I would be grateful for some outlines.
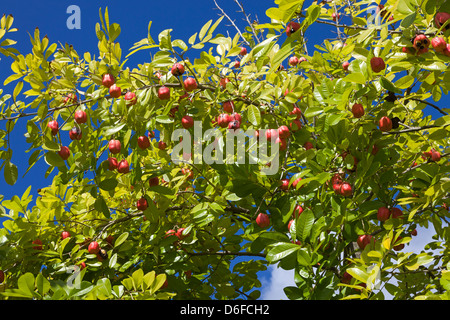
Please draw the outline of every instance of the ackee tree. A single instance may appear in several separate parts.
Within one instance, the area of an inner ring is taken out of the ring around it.
[[[148,28],[148,36],[135,44],[124,58],[118,41],[121,26],[111,22],[107,9],[100,11],[100,22],[95,26],[99,51],[80,53],[70,45],[61,46],[34,30],[30,53],[20,53],[8,37],[15,30],[12,16],[2,16],[0,23],[0,51],[5,57],[0,63],[11,62],[12,74],[6,78],[0,98],[1,109],[0,156],[5,182],[12,186],[19,180],[17,148],[9,142],[14,134],[26,136],[29,169],[39,161],[45,161],[53,183],[40,187],[35,197],[29,189],[11,199],[1,199],[0,213],[5,220],[0,231],[0,296],[5,299],[256,299],[260,297],[258,273],[273,264],[286,270],[294,270],[294,285],[283,289],[289,299],[385,299],[387,293],[395,299],[449,299],[450,188],[448,92],[450,88],[450,2],[438,1],[390,0],[383,4],[341,0],[314,2],[307,6],[303,0],[284,0],[266,11],[268,22],[251,21],[240,2],[236,0],[248,24],[242,31],[216,3],[222,17],[209,21],[188,40],[172,39],[171,30],[163,30],[154,38]],[[224,135],[239,131],[254,132],[244,143],[232,139],[235,149],[244,151],[244,164],[235,153],[229,161],[195,161],[198,148],[221,159],[227,143]],[[313,51],[306,33],[327,27],[336,37],[327,39]],[[411,252],[408,244],[421,238],[419,227],[432,229],[436,236],[419,252]],[[250,152],[252,144],[265,144],[277,152],[266,160]],[[142,50],[149,50],[151,59],[131,66],[127,59]],[[230,20],[234,37],[215,32],[224,18]],[[199,125],[202,132],[215,128],[216,136],[194,140]],[[186,142],[191,148],[180,153],[181,160],[173,161],[174,148]],[[26,132],[17,132],[16,123],[26,121]],[[276,174],[262,173],[278,162]]]

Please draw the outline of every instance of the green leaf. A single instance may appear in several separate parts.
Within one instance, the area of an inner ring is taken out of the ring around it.
[[[43,273],[39,273],[36,278],[36,286],[38,290],[38,291],[43,297],[50,289],[50,282],[41,274]]]
[[[211,25],[212,24],[212,20],[209,20],[201,29],[199,33],[199,40],[202,41],[204,37],[205,36],[207,31]]]
[[[118,183],[118,181],[114,178],[109,178],[111,179],[106,179],[100,182],[98,186],[99,186],[100,189],[107,191],[113,191],[116,187]]]
[[[19,290],[23,292],[26,295],[32,297],[34,296],[35,283],[35,279],[33,274],[31,272],[27,272],[18,279],[18,286]]]
[[[276,243],[272,249],[270,249],[266,256],[266,259],[271,263],[277,262],[278,261],[292,254],[301,248],[299,245],[290,243]]]
[[[127,232],[125,232],[121,234],[117,239],[114,244],[115,249],[116,248],[122,244],[128,237],[129,233]]]
[[[109,260],[109,266],[110,268],[114,268],[115,264],[116,266],[117,260],[117,253],[114,253]]]
[[[12,163],[8,160],[5,160],[4,175],[5,180],[9,185],[13,185],[16,183],[18,176],[18,171],[17,166]]]
[[[121,31],[120,25],[116,23],[113,23],[109,28],[109,35],[110,41],[114,42],[116,38],[120,35]]]
[[[259,126],[261,122],[261,115],[259,110],[256,106],[252,105],[250,105],[247,110],[247,120],[255,126]]]
[[[313,225],[315,219],[314,214],[310,209],[306,208],[302,213],[297,219],[296,226],[296,235],[299,240],[303,242],[307,239],[309,235]]]
[[[410,75],[406,75],[395,82],[395,86],[400,89],[405,89],[412,85],[414,83],[415,79],[415,78]]]
[[[349,74],[343,78],[344,81],[349,82],[361,84],[364,84],[366,81],[366,77],[361,73],[351,73]]]
[[[393,83],[383,76],[381,76],[380,79],[380,83],[383,88],[389,91],[393,91],[392,92],[401,94],[402,92],[401,90],[396,87],[395,86]]]
[[[103,213],[103,214],[106,218],[110,218],[110,212],[108,207],[103,197],[101,196],[100,196],[95,200],[94,204],[94,208],[99,212]]]
[[[367,272],[356,267],[352,267],[354,268],[349,268],[345,270],[354,278],[361,282],[366,283],[369,276],[369,275]]]

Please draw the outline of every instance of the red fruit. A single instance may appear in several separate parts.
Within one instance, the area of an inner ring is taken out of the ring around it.
[[[269,215],[268,215],[264,213],[259,213],[256,219],[256,223],[257,223],[259,227],[264,228],[270,226],[270,219]]]
[[[286,139],[290,136],[290,132],[288,127],[285,125],[283,125],[278,128],[278,134],[281,139]]]
[[[280,189],[284,191],[287,191],[289,188],[289,181],[290,183],[289,179],[283,179],[282,178],[281,183]]]
[[[352,187],[349,183],[345,182],[344,181],[341,185],[340,190],[341,195],[345,197],[348,197],[352,196]]]
[[[228,124],[231,120],[229,115],[227,114],[219,114],[218,119],[217,117],[217,122],[220,127],[224,128],[228,126]]]
[[[337,195],[341,194],[341,191],[340,191],[342,184],[342,182],[337,182],[332,185],[332,186],[335,193],[335,194],[339,194]]]
[[[431,161],[436,162],[440,160],[441,159],[441,155],[440,152],[436,151],[433,148],[431,151]]]
[[[227,78],[221,78],[219,84],[223,89],[225,89],[228,82],[229,84],[230,80]]]
[[[86,265],[84,261],[76,265],[80,268],[80,271],[84,269],[85,267],[86,269]]]
[[[403,249],[405,246],[405,244],[403,243],[395,245],[394,244],[393,248],[395,251],[399,251]],[[403,237],[398,237],[395,242],[396,243],[397,243],[401,242],[402,238]]]
[[[176,231],[176,235],[179,239],[180,240],[184,239],[187,235],[183,235],[183,230],[184,232],[185,228],[180,228]]]
[[[372,239],[372,235],[368,234],[370,235],[360,235],[357,239],[357,243],[360,248],[360,249],[364,250],[365,247],[370,243]]]
[[[193,127],[194,123],[194,119],[191,116],[187,115],[183,117],[181,121],[182,125],[185,129],[189,129],[189,128]]]
[[[294,219],[291,219],[288,224],[288,229],[290,232],[292,224],[296,222],[295,221]]]
[[[144,198],[140,198],[137,202],[136,206],[138,210],[143,211],[145,211],[147,209],[148,205],[147,200]]]
[[[268,129],[265,131],[265,135],[268,142],[269,141],[274,137],[274,139],[278,138],[278,130],[276,129]]]
[[[74,117],[75,121],[79,124],[86,123],[87,121],[87,115],[85,111],[81,110],[77,110],[74,115]]]
[[[234,64],[234,68],[239,68],[240,66],[240,61],[238,60],[236,60]]]
[[[47,127],[50,128],[52,135],[56,135],[57,134],[59,130],[59,126],[57,121],[56,120],[52,120],[48,122]]]
[[[71,236],[71,234],[67,231],[63,231],[61,234],[61,240],[63,240]]]
[[[443,52],[446,56],[450,57],[450,44],[447,44],[447,46],[445,50]]]
[[[435,15],[435,19],[434,20],[437,28],[441,28],[444,24],[446,21],[450,19],[450,14],[445,12],[439,12]],[[445,30],[449,29],[450,28],[450,24],[447,24],[446,28],[445,26]]]
[[[0,270],[0,284],[4,282],[5,276],[4,271],[2,270]]]
[[[391,217],[394,218],[403,218],[403,214],[402,210],[396,207],[395,207],[391,209]]]
[[[294,107],[292,111],[288,114],[291,115],[296,115],[296,119],[300,119],[301,117],[301,113],[302,113],[300,108],[296,107]]]
[[[114,83],[115,85],[115,79],[113,75],[108,73],[106,74],[104,74],[102,78],[102,83],[104,87],[110,88]]]
[[[245,47],[241,47],[240,54],[242,56],[246,55],[247,53],[247,49]]]
[[[172,66],[171,71],[171,73],[175,76],[181,76],[185,71],[184,65],[183,65],[180,63],[176,63]]]
[[[303,208],[299,205],[298,204],[295,208],[293,213],[295,218],[298,218],[303,211]]]
[[[126,104],[127,106],[131,106],[135,104],[136,104],[137,100],[136,94],[134,92],[128,91],[124,96],[124,100],[128,102]]]
[[[109,170],[113,171],[114,170],[118,168],[118,162],[116,158],[112,157],[111,157],[107,159],[108,163],[108,166]]]
[[[377,154],[379,150],[378,146],[374,145],[373,144],[371,154],[373,155]]]
[[[335,22],[339,20],[340,16],[340,15],[338,12],[337,15],[334,11],[332,14],[332,20],[335,21]]]
[[[139,147],[139,148],[143,150],[149,147],[150,145],[150,141],[148,137],[146,136],[141,136],[137,138],[137,143]]]
[[[290,57],[288,63],[290,64],[288,65],[295,66],[299,63],[299,59],[295,56],[291,56],[293,57]]]
[[[119,98],[121,95],[121,88],[119,87],[115,84],[113,84],[109,89],[109,93],[111,97],[115,98]]]
[[[390,131],[392,128],[392,123],[391,119],[386,116],[383,116],[379,121],[379,127],[381,131],[386,132]]]
[[[189,77],[185,79],[183,83],[184,85],[184,89],[188,92],[190,92],[194,90],[198,87],[198,85],[195,79],[191,77]]]
[[[77,94],[71,93],[69,93],[64,99],[64,104],[68,103],[66,102],[76,103],[78,99],[76,95]]]
[[[37,250],[41,250],[43,249],[42,242],[40,239],[37,239],[33,241],[32,244],[36,245],[32,247],[34,248],[33,249]]]
[[[342,63],[342,66],[343,70],[347,71],[350,64],[350,63],[346,61]]]
[[[166,231],[165,239],[166,238],[170,236],[176,236],[176,231],[172,229],[170,229]]]
[[[293,181],[292,186],[294,188],[296,188],[298,183],[303,179],[301,178],[297,178],[297,179]]]
[[[158,146],[159,149],[161,150],[165,150],[167,146],[167,144],[163,141],[159,141]]]
[[[307,141],[303,146],[306,150],[312,149],[314,147],[312,143],[312,142]]]
[[[306,61],[308,60],[304,57],[300,57],[299,59],[299,63]]]
[[[88,252],[91,254],[97,254],[99,252],[100,248],[100,247],[97,241],[94,241],[90,242],[90,243],[88,247]]]
[[[302,128],[302,124],[299,119],[294,119],[290,125],[290,130],[295,132],[296,131],[297,131]]]
[[[287,142],[286,139],[283,139],[279,137],[277,137],[275,143],[279,144],[279,148],[281,151],[286,150],[287,146]]]
[[[113,154],[118,154],[121,150],[121,142],[118,140],[113,139],[109,141],[109,147],[108,145],[109,151]]]
[[[117,172],[125,174],[128,173],[130,171],[129,164],[127,160],[123,159],[118,164]]]
[[[417,50],[417,54],[420,54],[428,51],[428,47],[430,46],[430,41],[425,35],[421,34],[416,36],[413,42],[413,47]]]
[[[236,120],[233,120],[229,122],[228,125],[228,129],[231,129],[236,130],[240,128],[240,122]]]
[[[387,221],[385,220],[389,219],[391,212],[388,208],[384,207],[380,207],[377,212],[377,219],[380,221]]]
[[[417,236],[417,230],[415,229],[411,231],[411,235],[413,236]]]
[[[353,278],[347,271],[345,271],[342,277],[341,282],[345,284],[350,284],[350,283]]]
[[[186,176],[188,179],[192,179],[194,175],[194,173],[192,172],[193,171],[187,168],[182,168],[181,170],[182,174]]]
[[[385,64],[384,60],[380,57],[372,57],[370,61],[371,67],[373,71],[373,72],[378,73],[385,69]]]
[[[151,187],[160,185],[159,184],[159,178],[157,177],[153,177],[149,179],[149,186]]]
[[[296,32],[300,27],[300,24],[292,21],[288,23],[286,30],[286,34],[289,38],[290,37],[292,33]]]
[[[63,160],[67,160],[68,159],[70,155],[70,151],[68,147],[64,146],[61,146],[59,151],[58,152],[58,153]]]
[[[162,86],[158,89],[158,98],[161,100],[169,100],[170,98],[170,89],[168,87]]]
[[[332,184],[339,184],[343,182],[342,179],[341,175],[339,173],[335,173],[331,179],[332,180],[330,180]]]
[[[352,112],[354,117],[357,118],[361,118],[364,114],[364,106],[363,108],[362,104],[357,103],[352,106]]]
[[[435,51],[438,52],[442,52],[447,48],[447,44],[443,37],[436,37],[432,39],[431,44]]]
[[[242,118],[240,114],[235,112],[231,114],[230,117],[230,121],[237,121],[241,122]]]
[[[80,128],[75,126],[69,132],[69,136],[71,140],[81,140],[82,136],[82,132]]]
[[[153,131],[149,131],[148,134],[148,138],[151,139],[155,137],[155,132]]]
[[[225,101],[223,104],[223,108],[225,112],[229,113],[233,113],[235,110],[234,106],[234,102],[230,100],[229,101]]]

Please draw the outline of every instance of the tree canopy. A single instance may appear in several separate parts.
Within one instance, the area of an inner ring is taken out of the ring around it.
[[[261,283],[258,274],[272,264],[294,272],[295,285],[283,289],[289,299],[384,299],[387,292],[395,299],[448,299],[450,282],[449,261],[449,126],[450,52],[450,3],[443,1],[389,0],[385,3],[335,0],[307,3],[303,0],[277,0],[266,12],[268,22],[258,22],[236,1],[247,24],[243,29],[215,2],[221,17],[207,21],[199,31],[187,39],[172,39],[171,29],[157,32],[148,23],[148,35],[125,52],[119,43],[121,28],[103,7],[95,28],[99,46],[81,54],[71,45],[62,45],[40,35],[38,27],[30,37],[32,50],[26,54],[16,49],[14,17],[4,14],[0,21],[0,51],[11,63],[11,72],[0,91],[0,157],[4,181],[12,187],[27,172],[18,172],[17,162],[26,160],[30,168],[41,160],[49,166],[43,177],[54,176],[51,185],[41,187],[35,197],[30,188],[8,200],[1,196],[0,214],[5,219],[0,230],[0,298],[6,299],[259,299]],[[305,33],[327,24],[336,34],[311,52]],[[421,236],[418,227],[433,228],[436,234],[421,252],[409,252],[408,244]],[[10,136],[26,134],[28,159],[18,159]],[[127,63],[128,58],[144,49],[150,53],[150,59],[132,66]],[[218,26],[229,22],[232,36],[215,32]],[[239,132],[245,135],[231,140],[233,152],[228,154],[229,134]],[[26,132],[16,132],[18,122],[26,122]]]

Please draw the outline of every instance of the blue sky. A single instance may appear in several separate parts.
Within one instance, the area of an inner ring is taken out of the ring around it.
[[[35,28],[39,27],[41,37],[47,35],[51,42],[70,43],[81,56],[85,52],[97,53],[97,38],[95,34],[95,25],[99,20],[99,7],[103,9],[107,6],[109,11],[110,21],[120,24],[122,32],[117,40],[121,45],[124,56],[128,53],[128,49],[147,35],[147,29],[149,21],[153,22],[151,30],[153,38],[157,38],[158,33],[166,29],[172,29],[172,39],[183,39],[186,43],[190,36],[199,31],[209,19],[217,20],[220,12],[215,8],[214,0],[203,0],[187,1],[183,0],[161,1],[98,1],[74,1],[27,0],[23,1],[3,1],[1,14],[11,14],[15,17],[14,26],[20,30],[8,37],[18,41],[16,46],[24,55],[30,51],[31,47],[28,33],[33,34]],[[42,160],[37,163],[26,176],[22,179],[23,174],[27,168],[27,162],[21,163],[19,159],[28,159],[29,155],[23,153],[27,147],[24,136],[18,133],[25,132],[26,121],[21,121],[16,126],[12,140],[14,147],[13,161],[19,168],[19,181],[15,186],[9,186],[0,178],[0,193],[8,200],[14,195],[21,195],[31,183],[32,189],[32,194],[36,194],[36,190],[50,183],[50,179],[44,181],[44,174],[47,169],[47,164]],[[251,15],[251,19],[258,18],[260,23],[270,22],[264,13],[268,8],[276,6],[273,1],[241,0],[247,13]],[[310,40],[308,48],[311,55],[314,50],[313,44],[320,44],[325,37],[335,37],[329,26],[319,24],[314,27],[313,31],[306,35]],[[237,25],[243,28],[246,24],[241,13],[237,13],[239,7],[231,0],[217,0],[218,4],[225,10],[227,14],[235,19]],[[70,15],[66,11],[70,5],[78,5],[81,11],[81,29],[69,30],[65,24]],[[12,60],[1,56],[0,65],[0,85],[11,72],[10,65]],[[150,59],[148,51],[142,51],[130,58],[126,65],[130,68]],[[267,292],[276,292],[275,288],[283,288],[270,280],[272,269],[263,277],[263,283]],[[226,34],[228,30],[230,35],[234,37],[235,30],[225,18],[215,33]],[[12,83],[5,88],[1,85],[4,91],[12,92],[16,83]],[[289,278],[281,276],[279,272],[272,273],[282,282]],[[278,298],[284,298],[282,293],[278,296],[269,296],[263,293],[263,297]],[[0,128],[4,128],[5,123],[0,123]]]

